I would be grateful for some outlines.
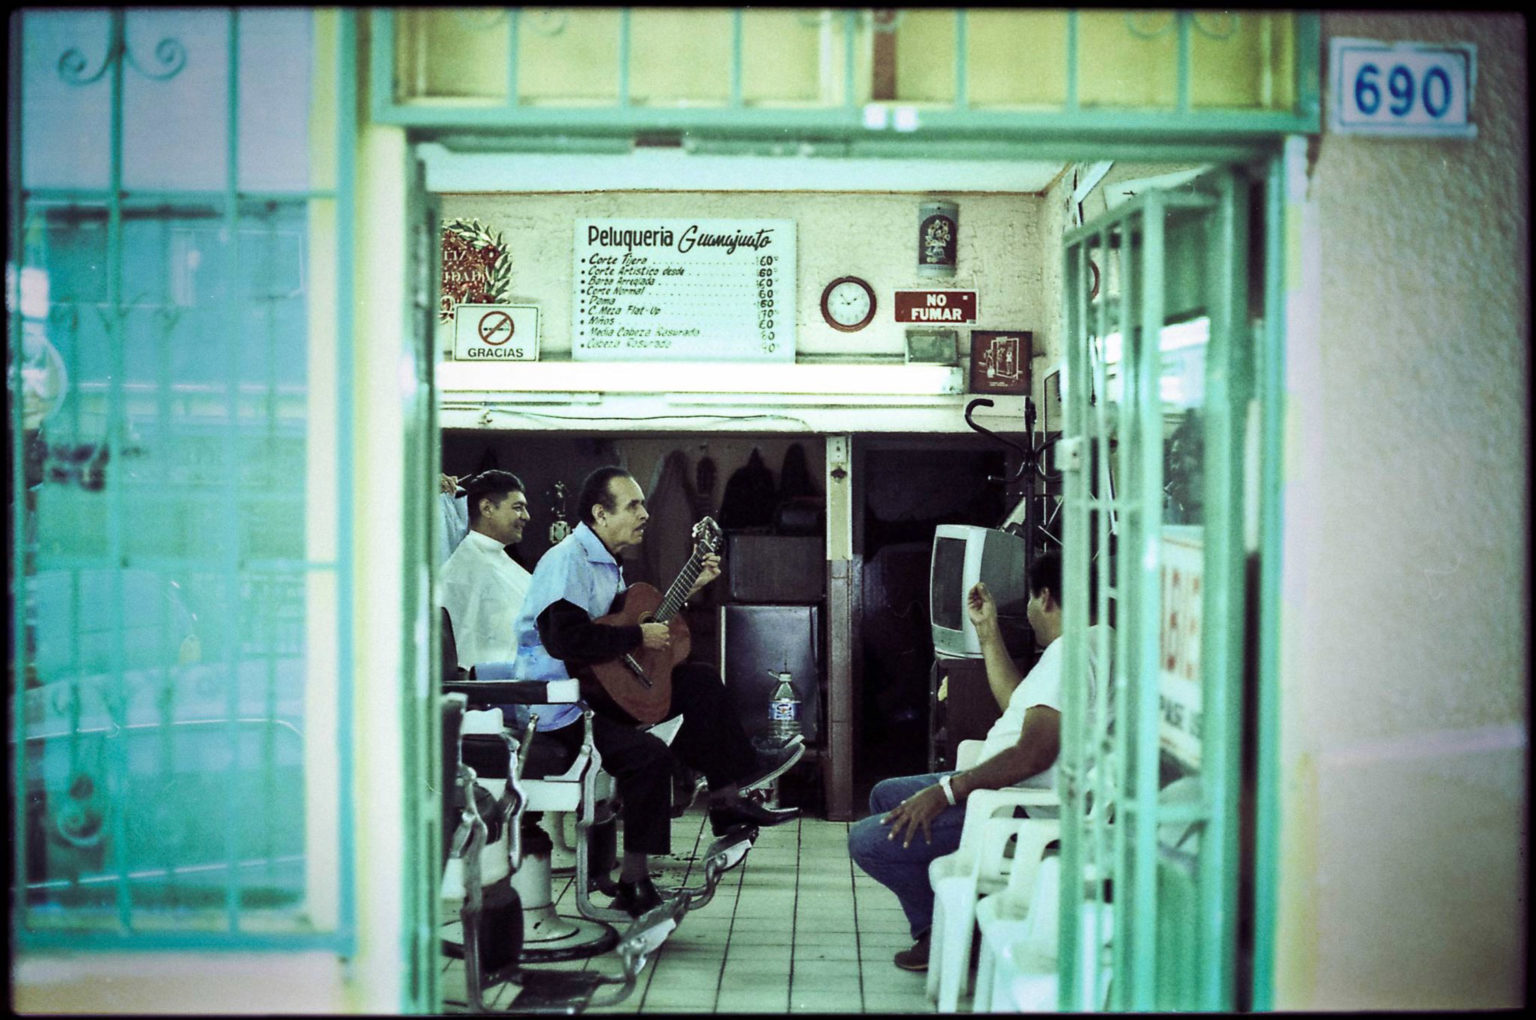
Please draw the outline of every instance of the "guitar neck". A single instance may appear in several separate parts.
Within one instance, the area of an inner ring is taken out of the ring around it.
[[[694,583],[702,569],[702,555],[697,549],[668,590],[662,602],[653,616],[655,622],[666,623],[680,611]]]

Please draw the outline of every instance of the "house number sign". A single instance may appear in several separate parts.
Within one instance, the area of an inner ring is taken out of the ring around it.
[[[1403,137],[1474,138],[1477,132],[1469,117],[1475,80],[1475,46],[1468,44],[1387,43],[1357,38],[1336,38],[1330,41],[1330,128],[1334,133],[1383,135]]]

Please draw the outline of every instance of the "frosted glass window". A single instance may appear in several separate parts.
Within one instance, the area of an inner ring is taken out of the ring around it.
[[[1294,15],[1252,12],[1196,11],[1191,16],[1191,103],[1198,107],[1285,109],[1294,103],[1295,56]]]
[[[410,102],[428,98],[458,101],[505,101],[508,81],[509,35],[513,13],[506,9],[438,8],[401,8],[396,13],[396,92],[400,101]],[[528,18],[527,12],[516,16]]]
[[[24,184],[30,188],[105,188],[109,182],[110,148],[102,142],[112,136],[109,88],[104,76],[109,39],[109,21],[106,12],[90,11],[27,12],[21,18],[26,45],[23,51],[22,124],[22,167]],[[103,76],[92,84],[72,84],[72,80],[87,80],[100,72]]]
[[[1176,13],[1172,11],[1103,11],[1081,11],[1078,20],[1078,47],[1079,99],[1082,105],[1140,108],[1169,108],[1176,102],[1178,78],[1178,41]]]
[[[967,12],[968,98],[972,106],[1056,107],[1065,103],[1067,72],[1067,11],[1025,11],[1005,9],[975,9]]]
[[[716,9],[662,8],[637,8],[630,14],[631,38],[630,94],[632,103],[655,105],[723,105],[730,96],[732,39],[732,16],[729,11]]]
[[[517,82],[519,101],[528,104],[557,104],[616,103],[619,95],[618,72],[620,14],[617,10],[600,8],[536,8],[520,12],[518,29]]]
[[[744,100],[751,105],[841,103],[845,76],[843,55],[846,22],[841,12],[822,11],[749,9],[743,12],[742,84]],[[824,49],[828,55],[825,69],[822,64]]]
[[[955,13],[950,10],[901,10],[896,26],[895,60],[896,70],[896,97],[899,101],[949,103],[955,100]]]
[[[128,64],[123,77],[124,101],[123,178],[127,190],[219,190],[226,183],[228,112],[228,14],[222,11],[153,9],[135,10],[126,20]]]
[[[230,17],[226,10],[134,9],[125,19],[126,56],[123,62],[123,186],[130,191],[218,191],[227,185]],[[110,23],[105,11],[36,11],[25,14],[23,175],[28,187],[74,189],[109,187],[112,150]],[[310,16],[305,10],[242,10],[239,19],[239,187],[247,191],[304,191],[308,186],[308,128],[311,61]]]
[[[242,9],[240,15],[239,128],[238,164],[240,188],[246,191],[304,191],[309,185],[309,121],[311,16],[302,9]],[[271,73],[277,66],[284,69],[282,73]]]

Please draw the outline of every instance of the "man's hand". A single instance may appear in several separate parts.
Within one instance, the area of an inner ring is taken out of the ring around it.
[[[979,638],[986,638],[996,632],[998,624],[996,602],[984,583],[977,582],[967,595],[967,614]]]
[[[445,474],[440,474],[440,491],[442,494],[455,495],[457,488],[457,479],[453,476]]]
[[[701,561],[701,571],[689,592],[687,597],[691,598],[696,593],[719,577],[721,573],[721,561],[719,556],[715,554],[706,554]]]
[[[921,828],[925,842],[931,842],[930,823],[949,805],[942,788],[934,784],[905,799],[881,819],[882,823],[892,825],[887,838],[893,840],[899,838],[904,827],[906,831],[903,847],[909,847],[916,832]]]
[[[651,622],[641,624],[644,647],[654,651],[665,651],[669,649],[671,642],[670,629],[668,624]]]

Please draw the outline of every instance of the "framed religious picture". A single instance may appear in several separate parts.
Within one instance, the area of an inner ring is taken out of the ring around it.
[[[1032,351],[1032,331],[971,330],[969,392],[981,394],[1026,395],[1030,393],[1031,382],[1030,367]]]

